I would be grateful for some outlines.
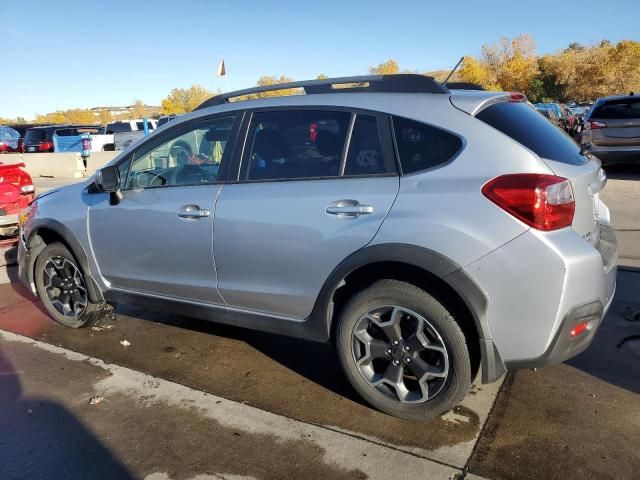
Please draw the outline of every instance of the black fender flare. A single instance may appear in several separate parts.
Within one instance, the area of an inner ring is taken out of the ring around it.
[[[51,219],[36,219],[29,233],[26,243],[29,247],[27,261],[27,272],[30,282],[34,282],[33,274],[36,258],[46,246],[45,240],[38,233],[45,229],[53,232],[63,240],[80,266],[84,274],[87,285],[89,299],[94,303],[100,303],[104,302],[104,297],[102,292],[93,278],[90,272],[88,256],[86,252],[69,228],[59,221]]]
[[[479,338],[482,358],[483,382],[487,383],[496,380],[506,370],[492,340],[487,317],[489,302],[488,295],[462,267],[449,258],[430,249],[408,244],[394,243],[367,246],[355,252],[345,259],[334,269],[325,282],[315,302],[311,317],[322,325],[323,335],[330,339],[333,317],[333,297],[337,289],[344,285],[345,278],[351,273],[362,267],[378,262],[392,262],[403,263],[417,267],[435,276],[450,287],[461,298],[472,315]]]

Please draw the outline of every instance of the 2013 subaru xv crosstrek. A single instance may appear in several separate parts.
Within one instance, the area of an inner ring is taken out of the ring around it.
[[[114,159],[87,183],[69,186],[40,196],[21,217],[20,275],[55,320],[72,328],[86,324],[108,303],[131,303],[214,321],[335,344],[348,381],[370,404],[389,414],[411,419],[427,419],[448,410],[465,396],[478,370],[484,383],[495,381],[508,369],[534,367],[561,362],[588,347],[613,298],[618,254],[607,208],[598,198],[606,180],[598,159],[587,153],[527,104],[523,94],[448,89],[427,76],[401,75],[320,80],[247,90],[216,96],[148,136]],[[230,101],[277,88],[299,88],[305,95]]]

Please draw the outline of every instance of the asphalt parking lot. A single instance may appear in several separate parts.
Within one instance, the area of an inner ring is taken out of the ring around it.
[[[387,417],[364,404],[350,388],[340,370],[334,351],[327,346],[123,306],[91,328],[67,330],[50,321],[29,294],[17,283],[0,284],[0,426],[0,471],[8,478],[41,478],[140,478],[159,479],[220,478],[473,478],[515,479],[540,478],[637,478],[640,460],[640,321],[627,321],[628,312],[640,307],[640,169],[610,169],[610,181],[602,196],[610,206],[620,242],[620,266],[616,299],[589,351],[564,364],[536,371],[516,371],[494,385],[475,385],[462,407],[427,425]]]

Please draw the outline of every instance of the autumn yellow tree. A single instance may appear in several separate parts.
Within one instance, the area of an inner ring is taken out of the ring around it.
[[[480,85],[489,90],[498,90],[499,88],[494,74],[489,69],[486,64],[478,60],[471,56],[465,56],[459,71],[459,75],[458,77],[461,81],[468,82]]]
[[[161,101],[162,113],[167,114],[180,114],[192,111],[200,104],[209,98],[213,96],[212,92],[199,85],[193,85],[187,89],[176,88],[172,89],[169,95]]]
[[[503,90],[526,92],[534,78],[539,73],[535,42],[529,34],[523,34],[511,39],[505,37],[496,43],[482,46],[482,63],[489,73],[491,79],[495,78],[495,85]]]
[[[640,42],[625,40],[615,44],[604,41],[596,45],[577,48],[568,48],[561,52],[546,55],[540,59],[540,68],[542,72],[556,88],[556,96],[560,99],[593,99],[602,96],[640,91]]]
[[[390,59],[382,63],[377,66],[371,66],[368,70],[371,75],[381,75],[396,74],[400,73],[399,67],[396,61],[392,59]]]
[[[105,125],[109,124],[110,123],[114,121],[113,116],[109,110],[103,109],[98,112],[98,120],[100,124]]]
[[[289,89],[275,90],[240,96],[233,99],[235,101],[247,100],[261,98],[266,98],[270,97],[294,95],[303,93],[302,89],[297,89]],[[256,84],[258,87],[275,85],[285,83],[294,82],[292,78],[282,75],[280,77],[270,76],[263,76],[259,78]]]
[[[130,113],[132,118],[142,118],[150,116],[150,111],[142,101],[138,99],[134,103],[131,109],[131,113]]]

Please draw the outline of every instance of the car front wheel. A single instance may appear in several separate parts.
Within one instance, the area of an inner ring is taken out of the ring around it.
[[[86,282],[83,273],[73,256],[62,243],[53,243],[46,246],[36,259],[35,268],[35,282],[38,295],[42,302],[44,307],[54,320],[67,327],[78,328],[87,324],[99,310],[99,304],[93,303],[89,299]]]
[[[337,336],[337,346],[342,366],[352,385],[365,400],[383,412],[402,418],[416,420],[427,420],[446,412],[458,404],[468,392],[471,382],[471,363],[465,337],[455,319],[438,300],[425,291],[411,284],[394,280],[381,280],[353,297],[346,305],[339,321]]]

